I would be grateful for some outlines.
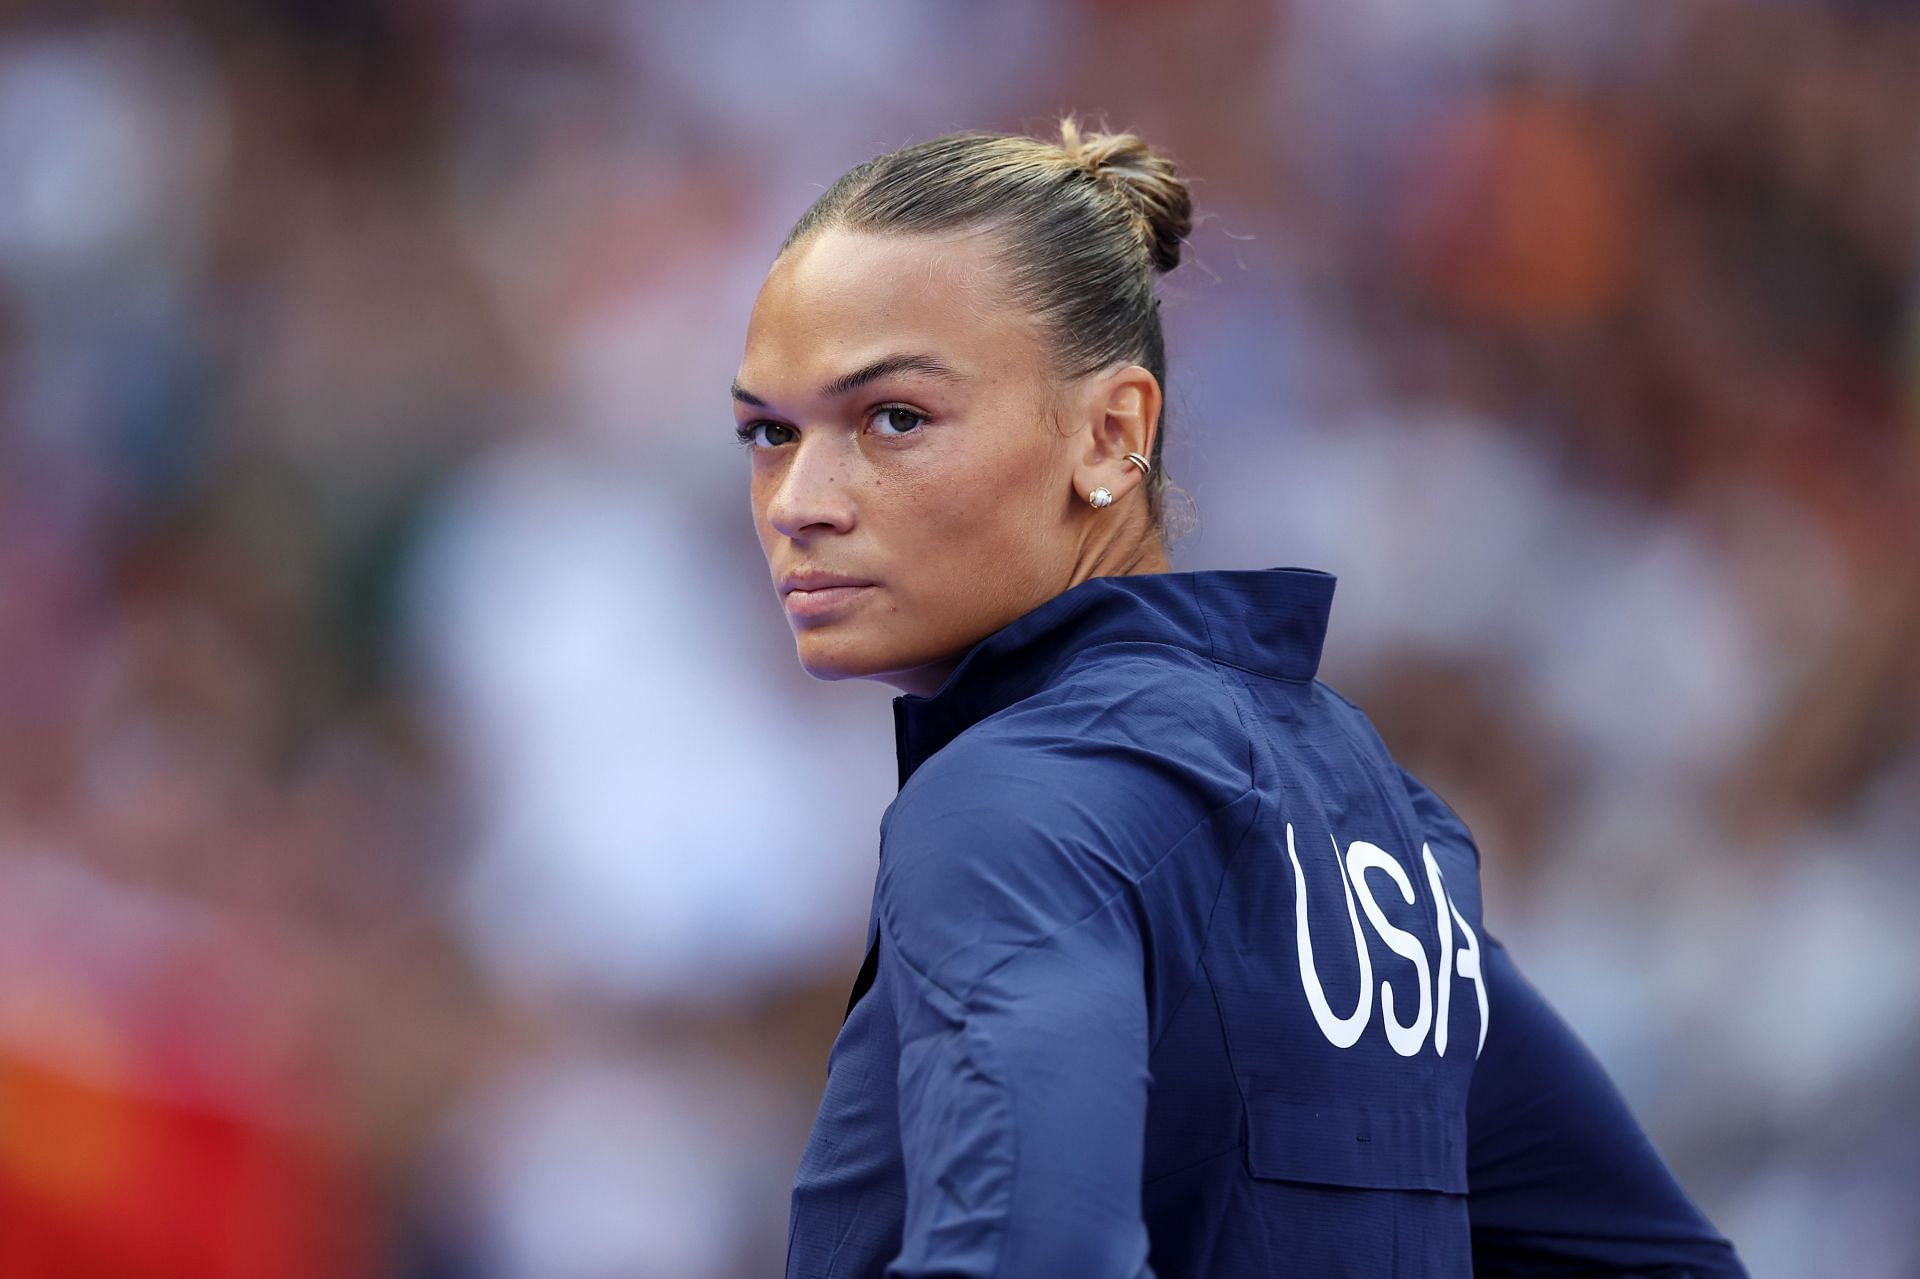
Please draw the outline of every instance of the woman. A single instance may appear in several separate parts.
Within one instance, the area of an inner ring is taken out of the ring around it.
[[[1396,765],[1359,711],[1314,679],[1334,582],[1311,571],[1169,573],[1161,528],[1164,354],[1153,276],[1177,266],[1191,201],[1173,166],[1131,135],[1081,135],[1069,120],[1059,142],[971,133],[914,145],[857,166],[822,196],[790,233],[756,302],[733,398],[751,461],[755,524],[805,668],[819,678],[875,678],[894,686],[900,791],[884,818],[867,958],[830,1060],[826,1092],[794,1189],[787,1274],[798,1277],[1406,1275],[1741,1274],[1731,1251],[1681,1193],[1596,1065],[1482,930],[1475,845],[1452,811]]]

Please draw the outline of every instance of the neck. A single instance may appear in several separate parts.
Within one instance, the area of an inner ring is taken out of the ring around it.
[[[1091,551],[1076,564],[1072,575],[1058,594],[1092,578],[1170,572],[1171,566],[1164,545],[1157,533],[1149,532],[1139,537]],[[929,696],[939,689],[958,662],[961,653],[948,659],[916,668],[871,676],[905,693]]]
[[[1171,571],[1171,564],[1164,545],[1158,536],[1154,535],[1144,539],[1124,568],[1119,570],[1119,574],[1166,573]]]
[[[1075,566],[1068,588],[1095,577],[1170,572],[1170,563],[1164,544],[1156,532],[1148,531],[1136,538],[1126,538],[1102,547],[1089,549]]]

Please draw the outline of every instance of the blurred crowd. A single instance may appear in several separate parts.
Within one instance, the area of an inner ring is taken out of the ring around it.
[[[855,968],[893,769],[887,691],[801,675],[751,531],[726,399],[753,293],[789,223],[847,166],[955,127],[1045,131],[1067,109],[1140,131],[1192,175],[1202,220],[1166,296],[1178,568],[1311,564],[1340,574],[1325,677],[1371,711],[1391,746],[1466,816],[1482,844],[1491,927],[1596,1048],[1686,1183],[1764,1278],[1920,1275],[1920,472],[1920,12],[1891,0],[1309,0],[631,3],[603,0],[8,0],[0,5],[0,1278],[735,1279],[781,1265],[788,1189]]]

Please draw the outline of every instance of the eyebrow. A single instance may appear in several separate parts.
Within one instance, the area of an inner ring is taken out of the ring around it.
[[[883,377],[903,373],[916,373],[948,381],[963,381],[963,375],[934,355],[902,353],[886,356],[831,380],[820,389],[821,398],[837,398]],[[744,387],[736,379],[731,388],[732,399],[757,407],[767,407],[767,402]]]

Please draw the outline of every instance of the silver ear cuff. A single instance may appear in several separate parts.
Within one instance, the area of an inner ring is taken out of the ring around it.
[[[1090,492],[1087,497],[1088,502],[1095,508],[1105,508],[1113,502],[1113,496],[1111,491],[1104,487],[1097,487]]]
[[[1132,463],[1138,467],[1144,477],[1150,474],[1151,465],[1147,458],[1136,452],[1130,452],[1125,455],[1125,460]]]

